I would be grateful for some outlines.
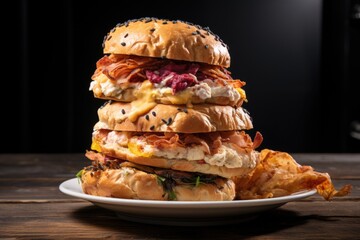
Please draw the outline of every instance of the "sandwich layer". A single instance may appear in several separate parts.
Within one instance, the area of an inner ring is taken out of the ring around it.
[[[146,167],[128,162],[120,162],[116,160],[109,160],[105,163],[94,162],[92,166],[86,167],[81,173],[81,185],[84,192],[91,195],[119,198],[150,200],[166,200],[189,201],[230,201],[234,199],[235,195],[235,186],[233,180],[222,178],[217,176],[183,172]]]
[[[206,102],[224,105],[240,106],[243,101],[247,101],[245,92],[242,88],[246,82],[232,79],[231,73],[224,68],[219,66],[189,62],[168,60],[140,56],[111,54],[112,55],[102,57],[96,64],[96,70],[93,75],[89,90],[93,91],[95,97],[99,98],[116,100],[117,101],[129,102],[137,99],[143,95],[142,91],[151,91],[154,96],[154,101],[167,104],[197,104]],[[149,81],[150,85],[143,86],[143,81]]]
[[[195,172],[218,175],[227,178],[246,174],[252,170],[256,165],[258,161],[258,152],[254,150],[261,144],[262,138],[259,132],[255,137],[254,143],[249,136],[243,132],[227,132],[222,135],[218,132],[211,134],[200,134],[196,135],[192,134],[177,134],[173,133],[165,134],[160,133],[154,134],[139,133],[112,131],[102,129],[93,131],[93,136],[92,151],[88,151],[86,155],[89,159],[94,160],[102,161],[108,157],[122,159],[139,164],[150,166],[189,172]]]
[[[195,105],[191,108],[181,105],[169,105],[159,104],[152,102],[133,102],[129,103],[113,102],[108,102],[98,109],[99,121],[94,128],[99,128],[112,130],[123,131],[152,132],[168,132],[193,133],[239,130],[247,130],[253,127],[250,115],[245,109],[240,107],[236,108],[229,106],[225,106],[205,104]]]

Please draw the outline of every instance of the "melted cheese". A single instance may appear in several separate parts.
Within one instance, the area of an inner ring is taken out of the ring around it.
[[[136,100],[131,102],[131,111],[128,116],[129,120],[133,122],[137,120],[139,116],[143,115],[147,113],[153,108],[157,105],[156,100],[158,94],[156,90],[153,87],[153,85],[148,79],[141,84],[140,88],[134,91],[134,95],[136,99]]]
[[[98,144],[100,143],[98,143],[94,140],[93,140],[91,145],[91,149],[96,151],[99,152],[103,152],[101,150],[101,146]]]
[[[128,144],[128,149],[129,149],[131,153],[135,154],[137,156],[147,157],[151,157],[152,156],[152,152],[148,151],[144,151],[144,146],[134,141],[130,141]]]
[[[170,103],[171,101],[171,104],[180,105],[185,105],[189,103],[190,102],[193,95],[194,94],[192,90],[188,88],[182,91],[176,93],[176,95],[173,95],[172,89],[170,87],[168,91],[164,91],[162,95],[167,98]]]
[[[247,98],[246,100],[246,95],[245,91],[241,88],[236,88],[236,89],[239,93],[241,96],[241,98],[245,100],[246,102]]]

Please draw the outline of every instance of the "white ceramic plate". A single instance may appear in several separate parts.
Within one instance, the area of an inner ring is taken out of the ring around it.
[[[76,177],[63,182],[59,187],[60,191],[68,195],[86,200],[100,207],[115,211],[119,218],[126,220],[145,223],[171,225],[189,226],[210,225],[214,225],[234,223],[248,220],[256,217],[258,213],[279,207],[288,202],[306,198],[316,193],[316,190],[304,191],[293,194],[288,196],[273,198],[250,200],[240,200],[215,202],[209,201],[202,201],[198,202],[188,201],[164,201],[142,200],[125,199],[93,196],[83,193],[81,186]]]

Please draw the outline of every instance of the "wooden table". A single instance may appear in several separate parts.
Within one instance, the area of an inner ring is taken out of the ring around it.
[[[292,154],[299,163],[313,166],[317,171],[328,172],[331,176],[336,187],[346,184],[353,184],[353,191],[349,196],[328,202],[316,195],[300,201],[290,202],[277,209],[261,214],[255,219],[243,223],[221,226],[213,226],[189,227],[152,225],[125,221],[118,218],[114,212],[100,208],[86,201],[68,196],[59,191],[59,184],[65,180],[72,178],[84,166],[89,165],[89,161],[81,154],[1,154],[0,159],[0,238],[19,239],[55,239],[62,238],[75,239],[79,238],[88,239],[240,239],[244,238],[263,239],[360,239],[360,154]]]

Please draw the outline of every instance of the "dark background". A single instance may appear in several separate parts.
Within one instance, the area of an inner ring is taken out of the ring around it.
[[[118,23],[131,19],[143,17],[153,17],[184,20],[208,27],[222,38],[229,46],[232,60],[230,70],[234,78],[238,78],[248,83],[245,87],[249,101],[245,106],[252,116],[255,129],[264,135],[263,147],[290,152],[360,152],[360,139],[359,58],[360,28],[360,0],[304,0],[188,1],[41,1],[12,0],[3,6],[2,27],[3,50],[1,92],[2,103],[1,120],[2,131],[1,152],[83,152],[90,147],[92,128],[97,120],[96,110],[104,101],[96,99],[88,89],[96,61],[103,56],[101,43],[107,32]]]

